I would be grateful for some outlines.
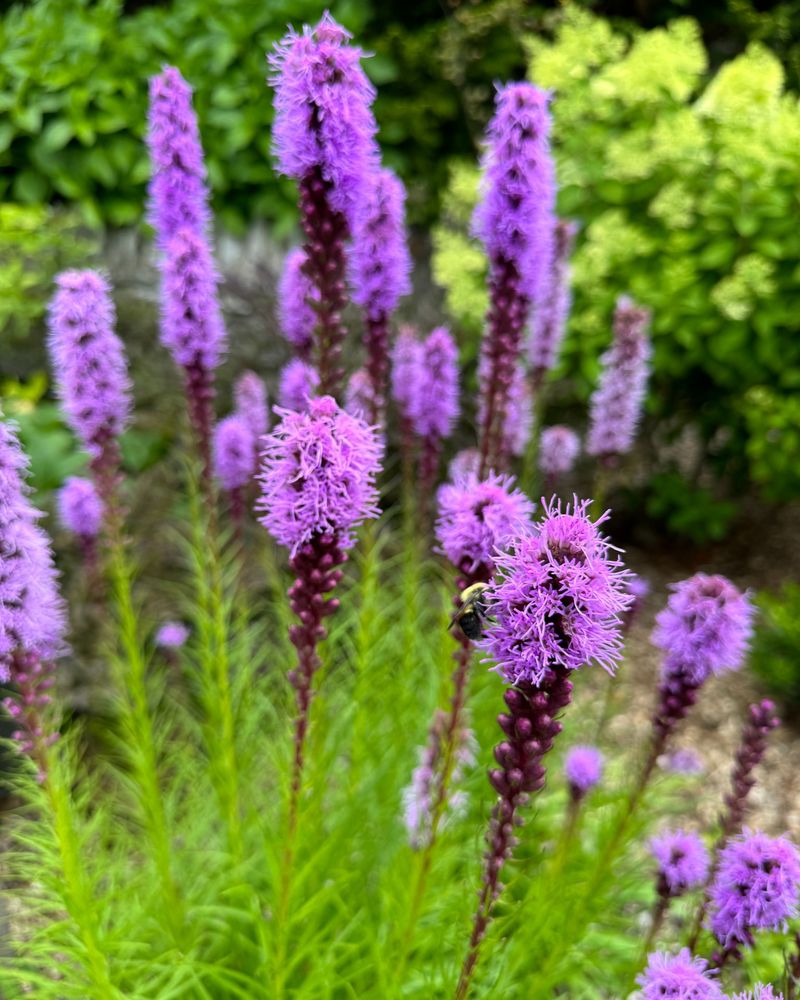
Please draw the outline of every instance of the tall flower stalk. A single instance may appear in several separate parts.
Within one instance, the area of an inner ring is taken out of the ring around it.
[[[409,411],[412,428],[419,442],[418,497],[423,518],[427,512],[428,499],[434,491],[438,474],[443,443],[453,431],[459,410],[459,387],[458,350],[455,342],[447,327],[437,327],[421,342]]]
[[[497,92],[495,115],[489,124],[484,165],[483,197],[475,212],[474,229],[486,248],[490,264],[489,290],[490,300],[486,334],[482,348],[481,385],[482,420],[480,430],[481,473],[503,470],[508,458],[504,438],[509,393],[522,351],[522,335],[532,304],[541,300],[546,270],[552,253],[555,190],[554,169],[550,149],[549,95],[528,83],[510,84]]]
[[[347,43],[351,37],[327,12],[315,28],[305,27],[301,35],[290,31],[270,55],[275,112],[272,137],[279,170],[299,183],[301,223],[305,237],[303,271],[318,295],[314,346],[321,393],[337,395],[342,387],[341,351],[346,332],[342,316],[347,300],[345,243],[356,227],[356,210],[368,193],[365,187],[378,164],[375,121],[370,107],[376,95],[361,66],[362,50]]]
[[[571,303],[569,263],[578,229],[577,223],[569,220],[557,219],[554,224],[551,256],[549,262],[539,303],[533,311],[528,347],[528,356],[531,386],[536,397],[547,373],[557,364],[566,329]]]
[[[505,737],[494,749],[498,766],[488,774],[498,798],[490,820],[479,901],[455,996],[459,1000],[468,995],[483,942],[501,886],[500,877],[515,845],[514,829],[521,822],[520,809],[545,783],[544,759],[562,728],[557,716],[572,700],[572,672],[595,661],[611,673],[621,657],[621,617],[630,601],[624,590],[626,573],[613,549],[598,530],[606,516],[592,521],[588,513],[588,502],[575,500],[573,508],[549,504],[541,521],[496,560],[498,577],[491,589],[487,607],[490,623],[480,644],[488,652],[508,687],[504,696],[506,711],[497,718]]]

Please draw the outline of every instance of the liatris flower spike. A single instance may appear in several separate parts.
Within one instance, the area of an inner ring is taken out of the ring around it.
[[[281,172],[299,181],[301,217],[306,241],[304,271],[319,294],[316,325],[316,353],[322,394],[338,392],[342,382],[341,345],[346,333],[341,317],[346,304],[345,239],[356,228],[355,209],[367,197],[367,185],[377,168],[379,156],[375,136],[377,127],[370,107],[376,94],[361,66],[362,50],[348,43],[350,35],[326,13],[315,28],[305,27],[302,34],[289,32],[270,57],[275,114],[272,130],[273,145]]]
[[[417,371],[418,382],[412,397],[409,415],[414,432],[422,443],[419,490],[422,500],[433,490],[437,475],[442,443],[452,432],[459,412],[458,385],[458,349],[450,332],[444,327],[436,327],[421,344],[419,367]]]
[[[564,771],[571,797],[575,801],[579,801],[585,797],[587,793],[601,781],[604,765],[604,757],[600,750],[593,746],[575,746],[568,751],[564,763]]]
[[[478,477],[480,465],[480,452],[474,448],[462,450],[454,456],[449,465],[448,472],[450,481],[456,483],[460,480],[470,475]]]
[[[688,949],[684,948],[676,956],[659,952],[649,955],[647,968],[637,980],[642,988],[641,994],[642,1000],[725,1000],[724,995],[706,961],[698,957],[693,957]]]
[[[590,425],[586,447],[587,453],[601,459],[607,464],[631,449],[640,419],[649,375],[651,348],[648,331],[650,319],[649,311],[636,305],[628,297],[621,297],[617,303],[614,319],[614,339],[611,347],[601,359],[603,367],[599,382],[590,402]]]
[[[559,477],[568,473],[572,470],[580,450],[580,440],[578,435],[570,428],[560,425],[556,425],[543,429],[540,440],[538,458],[539,467],[545,478],[547,484],[552,487]]]
[[[672,898],[678,897],[704,884],[708,875],[710,860],[708,852],[702,840],[697,834],[679,829],[664,831],[651,840],[650,847],[658,866],[658,891],[661,896]]]
[[[115,313],[107,281],[95,271],[65,271],[56,278],[56,290],[49,307],[49,351],[58,393],[67,422],[92,458],[92,469],[99,493],[105,505],[113,504],[119,465],[118,438],[129,422],[131,407],[130,386],[124,349],[114,330]]]
[[[737,751],[731,790],[726,797],[725,802],[727,810],[722,822],[721,827],[723,837],[731,836],[741,825],[744,820],[749,793],[755,783],[753,772],[763,758],[766,751],[768,734],[780,725],[780,719],[775,713],[775,704],[767,698],[758,703],[749,706],[747,721],[743,729],[740,745]]]
[[[712,911],[710,927],[723,949],[714,959],[721,965],[730,957],[736,957],[741,946],[753,945],[753,931],[785,929],[787,922],[797,917],[800,888],[800,855],[795,845],[785,837],[772,838],[758,831],[752,832],[745,829],[742,835],[730,840],[721,853],[718,867],[710,892]]]
[[[315,395],[319,385],[319,377],[315,367],[297,358],[287,363],[281,373],[279,385],[278,398],[280,407],[287,410],[302,411],[308,409],[309,399]]]
[[[358,416],[365,420],[370,420],[375,408],[374,401],[374,384],[368,372],[364,368],[360,368],[351,375],[348,381],[345,397],[345,409],[354,416]]]
[[[497,717],[506,738],[494,749],[499,768],[490,771],[490,780],[499,797],[493,812],[484,861],[483,885],[456,997],[465,998],[499,888],[500,874],[512,851],[519,810],[529,795],[543,788],[545,777],[544,758],[562,727],[554,718],[571,701],[571,673],[595,661],[611,673],[622,654],[620,618],[631,600],[625,593],[626,572],[614,549],[598,531],[606,516],[593,521],[588,512],[589,502],[575,500],[572,508],[551,502],[544,507],[544,517],[506,551],[496,556],[496,576],[485,605],[489,623],[479,644],[489,653],[503,679],[512,686],[504,694],[508,712]]]
[[[569,271],[569,262],[578,228],[576,223],[568,220],[556,220],[553,235],[552,251],[541,297],[533,312],[528,351],[532,383],[534,392],[539,388],[547,372],[555,366],[564,336],[571,303],[571,295]]]
[[[300,360],[308,361],[310,357],[317,320],[317,306],[320,296],[319,290],[307,275],[307,259],[305,251],[299,247],[291,250],[286,256],[283,270],[278,287],[278,312],[280,329],[284,336],[293,346]]]
[[[256,442],[268,430],[269,418],[267,390],[262,379],[252,371],[245,371],[237,380],[234,387],[234,412],[247,423]]]
[[[542,278],[552,253],[553,209],[555,194],[554,169],[549,144],[550,122],[548,94],[527,83],[510,84],[498,91],[495,114],[489,126],[484,166],[483,196],[474,216],[474,230],[483,242],[490,260],[490,303],[487,334],[482,350],[480,394],[483,418],[480,428],[482,472],[501,469],[506,457],[504,442],[509,393],[520,358],[522,332],[532,303],[541,296]]]
[[[60,522],[64,528],[80,539],[83,544],[90,543],[95,540],[101,528],[103,516],[103,504],[92,481],[81,477],[68,477],[58,493],[57,503]]]
[[[772,986],[768,984],[767,985],[757,984],[754,989],[734,995],[730,1000],[783,1000],[783,993],[775,993]]]
[[[504,454],[516,457],[522,456],[525,452],[533,430],[534,419],[533,398],[524,367],[520,363],[514,371],[508,390],[508,396],[502,436],[502,443]],[[479,382],[483,383],[487,376],[488,356],[483,354],[480,361]],[[485,421],[485,408],[487,401],[482,394],[479,399],[478,423],[481,427]]]
[[[213,440],[213,462],[215,475],[228,495],[230,503],[231,516],[237,528],[241,525],[244,515],[244,499],[243,492],[254,477],[257,463],[256,442],[249,423],[241,415],[233,414],[220,421],[215,430]]]

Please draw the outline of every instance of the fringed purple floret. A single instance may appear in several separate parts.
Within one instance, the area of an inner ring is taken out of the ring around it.
[[[709,926],[726,952],[751,943],[754,930],[785,930],[788,921],[797,916],[800,887],[800,855],[794,844],[785,837],[772,838],[758,831],[752,832],[745,829],[742,835],[731,840],[722,851],[710,894],[713,910]]]
[[[659,952],[649,955],[647,969],[636,979],[642,988],[642,1000],[725,1000],[724,995],[714,976],[714,972],[708,969],[708,964],[704,959],[693,956],[687,947],[674,956]]]
[[[252,371],[244,371],[237,380],[234,387],[234,406],[236,414],[246,421],[256,442],[267,431],[269,423],[268,398],[266,387],[262,379]]]
[[[625,586],[627,572],[613,547],[597,530],[607,516],[592,520],[588,512],[590,501],[575,500],[571,508],[552,501],[544,507],[544,518],[516,542],[510,551],[497,556],[498,578],[488,597],[487,614],[496,620],[486,630],[481,643],[508,684],[522,682],[538,685],[556,668],[572,671],[595,661],[611,674],[622,654],[620,617],[631,602]]]
[[[150,81],[147,140],[152,166],[152,174],[149,187],[149,202],[148,220],[155,229],[159,247],[164,250],[180,229],[188,229],[199,235],[206,234],[210,224],[209,197],[202,149],[196,116],[192,106],[192,89],[175,67],[167,67]]]
[[[375,430],[339,408],[331,396],[310,400],[307,413],[277,409],[281,422],[263,441],[261,474],[262,494],[256,508],[264,513],[260,521],[275,539],[295,553],[317,535],[330,534],[342,549],[354,545],[354,529],[366,519],[378,516],[376,479],[381,451]]]
[[[62,272],[56,280],[57,289],[49,307],[49,350],[58,393],[67,421],[86,450],[95,458],[100,457],[108,442],[117,438],[128,424],[131,408],[130,385],[123,345],[114,331],[115,313],[107,281],[94,270]]]
[[[659,876],[658,891],[661,896],[672,898],[678,897],[704,884],[708,876],[710,861],[709,854],[701,838],[695,833],[677,829],[664,831],[651,840],[650,848],[657,863]]]
[[[545,374],[556,365],[564,337],[571,304],[569,262],[578,228],[576,223],[566,220],[556,220],[554,228],[552,251],[542,294],[533,311],[528,351],[529,361],[535,388],[541,383]]]
[[[167,621],[160,626],[156,634],[155,641],[158,646],[165,649],[175,650],[183,646],[189,638],[189,630],[187,626],[181,622]]]
[[[289,410],[302,411],[307,409],[309,400],[313,397],[319,387],[319,376],[315,368],[298,358],[290,361],[281,372],[278,395],[278,401],[281,408]]]
[[[92,481],[81,477],[68,477],[58,493],[57,505],[60,522],[65,529],[80,538],[88,540],[95,539],[99,533],[102,525],[104,509],[103,503]]]
[[[753,989],[733,995],[731,1000],[783,1000],[783,994],[774,992],[772,985],[757,984]]]
[[[562,425],[555,425],[544,429],[541,434],[538,458],[539,466],[543,474],[551,480],[571,472],[580,450],[580,437],[571,429]]]
[[[601,781],[604,767],[604,756],[597,747],[586,745],[572,747],[566,755],[564,763],[564,773],[573,799],[578,800],[582,798]]]
[[[438,515],[435,528],[436,537],[441,550],[460,573],[471,574],[480,569],[491,574],[497,550],[504,547],[529,527],[534,506],[522,492],[514,488],[514,480],[509,476],[491,476],[482,482],[473,474],[450,484],[445,484],[438,490]]]
[[[270,82],[275,91],[275,117],[272,127],[272,140],[281,173],[301,181],[317,170],[328,188],[331,207],[352,222],[353,211],[362,200],[365,183],[377,165],[376,124],[371,109],[376,94],[361,65],[362,49],[347,43],[351,35],[326,13],[315,28],[305,26],[301,35],[290,30],[268,58],[271,71]]]
[[[631,449],[640,419],[650,370],[651,346],[648,331],[651,312],[636,305],[626,296],[618,300],[614,317],[614,339],[611,347],[601,358],[603,368],[599,382],[590,402],[590,426],[586,446],[588,454],[607,459],[627,453]]]
[[[252,479],[256,470],[256,442],[249,424],[240,415],[232,414],[219,422],[214,432],[213,445],[213,462],[215,475],[226,491],[235,491],[244,488]]]
[[[280,329],[284,336],[294,347],[300,357],[307,360],[311,352],[317,320],[317,311],[313,304],[319,302],[320,292],[305,272],[307,257],[304,248],[297,247],[291,250],[286,256],[283,270],[278,287],[278,309]]]

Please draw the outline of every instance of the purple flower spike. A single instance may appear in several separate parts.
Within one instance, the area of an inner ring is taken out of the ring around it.
[[[220,422],[215,429],[213,443],[214,473],[226,491],[232,492],[244,489],[253,477],[256,467],[256,454],[255,439],[248,423],[240,415],[232,414]]]
[[[509,476],[491,476],[482,482],[473,474],[452,484],[445,484],[438,490],[438,514],[435,530],[437,540],[442,551],[459,572],[466,575],[491,576],[497,550],[504,547],[529,528],[534,506],[522,492],[514,488],[514,480]]]
[[[107,281],[95,271],[65,271],[56,278],[57,289],[49,308],[49,350],[58,393],[68,423],[87,451],[96,459],[100,459],[107,447],[115,441],[128,424],[131,408],[130,386],[123,346],[114,331],[115,313]]]
[[[458,349],[450,332],[444,327],[436,327],[421,345],[420,365],[417,371],[418,383],[414,393],[410,413],[415,433],[422,438],[446,439],[452,432],[459,411],[458,394]]]
[[[574,466],[580,450],[580,440],[578,435],[570,428],[560,425],[554,425],[543,430],[541,435],[538,460],[540,469],[547,478],[553,480],[570,472]]]
[[[580,800],[593,788],[599,783],[602,777],[604,765],[604,757],[600,750],[593,746],[575,746],[569,750],[565,758],[564,771],[571,795],[574,800]]]
[[[315,28],[304,27],[302,35],[290,30],[269,58],[270,82],[275,91],[275,116],[272,128],[272,138],[280,172],[301,182],[316,170],[328,188],[331,207],[350,221],[355,207],[361,202],[365,183],[377,165],[378,153],[375,137],[377,128],[371,108],[376,92],[361,67],[362,49],[348,44],[351,35],[326,13]]]
[[[355,371],[349,379],[345,396],[345,410],[352,415],[360,417],[365,420],[370,419],[370,415],[374,412],[374,399],[372,379],[366,369],[362,368]]]
[[[94,540],[100,532],[103,518],[103,503],[92,481],[84,478],[76,477],[68,477],[58,494],[57,503],[60,522],[66,530],[84,540]]]
[[[301,411],[307,409],[309,399],[313,397],[319,385],[319,376],[315,368],[299,359],[294,359],[286,365],[281,373],[278,396],[279,404],[283,409]]]
[[[473,476],[477,479],[480,466],[480,452],[474,448],[462,450],[455,455],[450,463],[448,471],[451,482],[456,483],[465,478]]]
[[[730,953],[742,945],[752,945],[753,930],[785,930],[787,922],[797,916],[800,887],[800,855],[794,844],[785,837],[770,838],[759,831],[753,832],[745,829],[742,835],[731,840],[721,852],[715,877],[710,890],[713,912],[709,926],[724,949]]]
[[[263,441],[261,476],[262,496],[256,507],[263,512],[261,522],[275,539],[295,553],[317,535],[333,535],[343,550],[354,545],[354,529],[366,519],[378,516],[376,479],[381,449],[374,429],[340,409],[330,396],[310,400],[308,413],[277,409],[281,422]]]
[[[306,273],[306,252],[301,248],[295,248],[287,255],[278,288],[278,308],[280,329],[284,336],[294,347],[299,357],[307,361],[310,356],[317,320],[317,312],[313,303],[319,302],[320,292]]]
[[[566,220],[556,220],[554,230],[552,251],[542,296],[534,307],[529,344],[529,362],[533,378],[534,388],[538,388],[547,372],[555,366],[564,337],[571,304],[569,262],[578,228],[576,223]]]
[[[180,229],[188,229],[199,235],[206,234],[210,223],[209,198],[197,119],[192,106],[192,89],[175,67],[166,67],[163,72],[150,80],[150,87],[147,141],[152,167],[152,174],[149,187],[149,205],[148,220],[156,231],[159,246],[163,251]]]
[[[658,892],[662,896],[672,898],[678,897],[704,884],[708,876],[710,863],[709,854],[702,840],[697,834],[679,829],[665,831],[652,839],[650,843],[651,850],[658,864],[659,876]]]
[[[519,363],[514,370],[508,388],[502,438],[502,445],[504,454],[517,457],[524,455],[533,430],[534,415],[533,408],[533,398],[524,367]],[[487,399],[482,393],[479,398],[478,424],[484,427],[487,417],[486,411]],[[488,356],[484,353],[480,360],[479,383],[485,384],[488,374]]]
[[[611,348],[602,356],[603,371],[590,403],[590,427],[587,439],[587,454],[608,460],[630,451],[640,419],[650,368],[651,346],[648,333],[650,312],[638,306],[625,296],[618,300],[614,317],[614,338]]]
[[[401,417],[410,421],[417,405],[416,400],[423,363],[423,347],[413,328],[407,326],[400,329],[393,351],[391,376],[392,396],[400,411]]]
[[[767,985],[757,984],[753,990],[740,993],[734,995],[730,1000],[783,1000],[783,993],[775,993],[772,986],[768,984]]]
[[[237,379],[234,389],[234,401],[236,414],[244,419],[250,429],[256,442],[267,431],[269,423],[267,390],[262,379],[252,371],[246,371]]]
[[[642,1000],[725,1000],[723,992],[702,958],[693,957],[689,949],[684,948],[675,956],[659,952],[650,954],[645,972],[636,980],[642,986]]]
[[[396,307],[399,299],[410,292],[411,261],[406,238],[404,219],[405,190],[402,183],[391,170],[380,168],[370,178],[367,196],[357,208],[353,233],[353,244],[350,256],[350,275],[353,288],[353,300],[363,308],[368,320],[373,320],[390,315]]]
[[[164,649],[173,650],[180,648],[185,644],[189,637],[189,630],[186,625],[180,622],[168,621],[163,623],[157,631],[155,639],[156,645]]]
[[[588,512],[590,501],[575,500],[571,508],[552,501],[544,506],[544,518],[517,541],[511,551],[497,555],[498,578],[488,599],[487,614],[496,621],[486,629],[481,643],[506,681],[512,684],[523,682],[538,686],[555,669],[571,671],[596,661],[611,674],[622,654],[620,617],[631,602],[625,591],[626,571],[611,545],[597,530],[607,517],[592,520]]]

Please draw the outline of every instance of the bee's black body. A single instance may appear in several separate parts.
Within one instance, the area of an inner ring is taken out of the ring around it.
[[[451,620],[450,627],[457,624],[465,637],[472,641],[479,639],[482,633],[483,623],[486,617],[483,598],[488,585],[484,583],[476,583],[465,589],[460,596],[460,606]]]

